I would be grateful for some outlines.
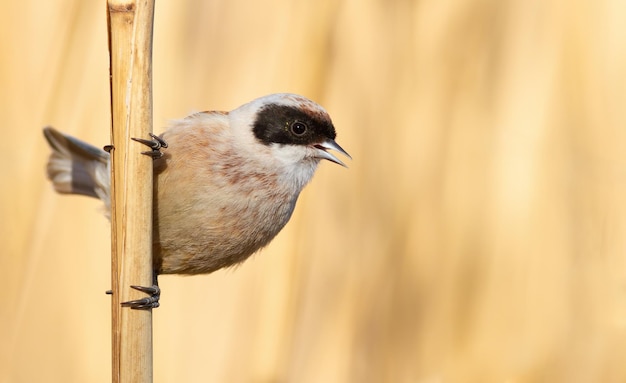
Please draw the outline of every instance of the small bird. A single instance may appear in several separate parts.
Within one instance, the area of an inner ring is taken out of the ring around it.
[[[335,142],[336,132],[328,113],[318,104],[300,95],[282,93],[261,97],[229,112],[208,111],[193,114],[183,119],[173,121],[161,136],[153,136],[153,140],[134,139],[154,148],[148,154],[154,158],[153,243],[154,274],[201,274],[238,264],[269,243],[290,219],[300,192],[311,179],[320,161],[324,159],[345,166],[330,150],[352,157]],[[57,192],[67,194],[79,194],[101,199],[110,215],[110,153],[46,126],[44,135],[53,151],[47,165],[47,174]],[[137,288],[153,295],[150,299],[128,302],[133,309],[159,307],[156,280],[154,288]]]

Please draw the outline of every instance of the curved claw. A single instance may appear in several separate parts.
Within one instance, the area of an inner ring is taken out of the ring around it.
[[[129,307],[132,309],[151,309],[159,307],[160,305],[159,301],[160,297],[160,288],[156,285],[150,286],[150,287],[131,285],[131,288],[145,293],[151,296],[146,298],[124,302],[120,303],[124,307]]]
[[[139,138],[130,138],[133,140],[149,147],[153,150],[149,151],[145,151],[141,154],[147,155],[153,158],[153,159],[157,159],[161,158],[164,154],[159,150],[162,148],[167,148],[168,146],[166,141],[160,137],[152,133],[148,133],[152,138],[152,140],[148,140]]]

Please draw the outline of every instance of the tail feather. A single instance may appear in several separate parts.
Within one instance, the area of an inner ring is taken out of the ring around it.
[[[45,137],[53,151],[49,158],[47,166],[47,174],[57,192],[65,194],[79,194],[102,199],[108,207],[110,203],[108,190],[110,185],[109,162],[109,154],[103,150],[72,137],[63,134],[51,127],[46,127],[43,131]]]

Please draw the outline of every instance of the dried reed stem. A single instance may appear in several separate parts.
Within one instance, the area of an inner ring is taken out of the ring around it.
[[[153,282],[152,273],[152,183],[153,171],[151,158],[140,153],[148,148],[130,140],[131,136],[147,138],[152,129],[152,44],[154,0],[108,0],[107,13],[108,20],[111,81],[112,139],[114,149],[111,153],[112,163],[111,191],[112,255],[112,340],[113,382],[152,382],[152,310],[135,310],[120,307],[120,302],[146,297],[143,293],[131,289],[130,285],[150,286]]]

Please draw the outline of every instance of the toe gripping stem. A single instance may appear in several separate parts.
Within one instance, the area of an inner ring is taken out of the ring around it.
[[[148,287],[132,285],[130,287],[134,289],[145,293],[151,295],[145,298],[124,302],[120,303],[124,307],[129,307],[132,309],[151,309],[156,308],[160,306],[159,302],[160,294],[160,288],[155,283],[155,285]]]
[[[152,133],[149,133],[153,140],[149,140],[138,138],[130,138],[133,140],[140,143],[145,145],[151,148],[151,150],[142,152],[142,154],[152,157],[155,160],[161,158],[164,154],[159,150],[162,148],[167,148],[168,146],[166,141],[160,137]]]

